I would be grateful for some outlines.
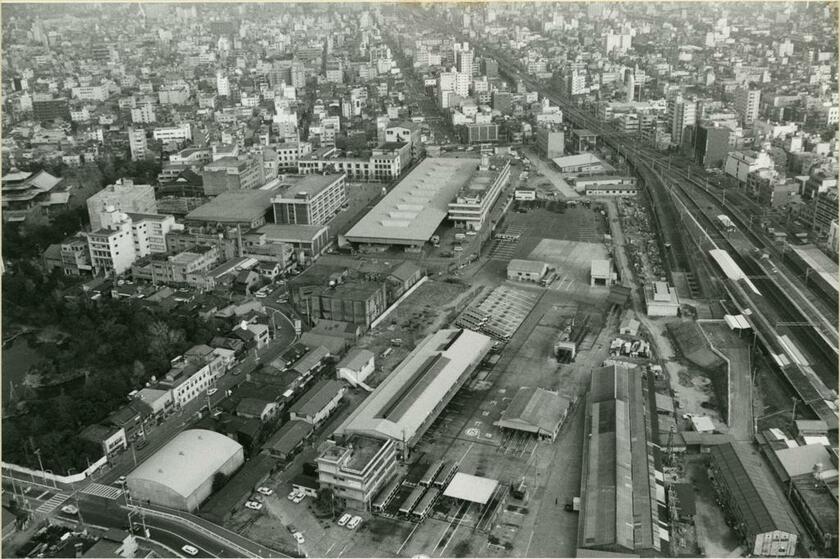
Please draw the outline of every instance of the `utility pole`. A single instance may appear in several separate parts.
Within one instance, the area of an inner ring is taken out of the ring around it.
[[[37,456],[39,464],[40,469],[42,474],[42,478],[44,481],[44,485],[47,485],[46,480],[46,473],[43,466],[40,449],[33,449],[33,453]]]

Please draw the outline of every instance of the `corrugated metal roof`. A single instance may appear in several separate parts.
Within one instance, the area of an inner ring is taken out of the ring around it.
[[[526,387],[520,389],[514,397],[496,425],[506,428],[517,429],[549,435],[553,435],[563,418],[570,402],[555,392],[548,391],[541,388],[530,388]]]
[[[445,329],[439,331],[423,340],[349,417],[337,430],[338,434],[353,432],[394,439],[400,441],[412,439],[436,407],[447,394],[462,378],[466,371],[478,363],[491,347],[492,338],[470,330]]]
[[[710,451],[712,459],[718,468],[722,483],[727,489],[732,499],[737,503],[746,534],[754,535],[778,530],[793,534],[799,534],[794,525],[770,480],[763,469],[758,456],[753,453],[748,443],[730,443],[712,447]]]

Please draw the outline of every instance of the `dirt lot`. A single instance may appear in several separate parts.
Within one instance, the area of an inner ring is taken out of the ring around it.
[[[373,387],[377,386],[387,375],[390,371],[404,359],[415,345],[425,337],[441,328],[448,326],[455,317],[479,292],[479,288],[471,288],[463,284],[440,281],[430,279],[418,288],[395,309],[387,319],[360,339],[357,346],[369,349],[376,355],[376,370],[366,382]],[[392,348],[387,356],[383,358],[383,354],[388,347]],[[400,345],[396,347],[391,340],[401,340]]]

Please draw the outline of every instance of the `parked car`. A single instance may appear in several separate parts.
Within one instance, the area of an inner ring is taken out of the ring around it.
[[[344,513],[337,522],[339,526],[344,526],[352,519],[352,515],[348,514],[350,513]]]
[[[298,544],[303,544],[305,543],[305,539],[302,533],[296,531],[293,535]]]
[[[301,493],[297,493],[296,497],[293,500],[294,503],[297,504],[303,501],[305,497],[305,494]]]
[[[73,515],[78,514],[79,510],[76,506],[67,504],[69,505],[62,506],[61,508],[61,512],[62,512],[69,515]]]
[[[207,389],[207,395],[210,396],[214,395],[217,391],[218,393],[218,389],[214,387]]]
[[[256,491],[261,494],[264,495],[269,496],[273,494],[273,490],[267,487],[258,487]]]
[[[287,527],[287,530],[292,534],[293,534],[299,531],[297,529],[293,524],[289,524]]]
[[[198,553],[198,549],[193,546],[189,545],[186,545],[182,546],[181,550],[188,555],[192,556],[196,556]]]
[[[362,520],[363,519],[359,516],[354,516],[349,522],[347,525],[348,529],[354,530],[361,524]]]
[[[289,493],[287,497],[289,501],[294,501],[298,494],[298,492],[297,490],[293,490],[293,491]]]
[[[249,501],[245,503],[245,507],[255,511],[263,508],[263,504],[255,501]]]
[[[118,478],[118,483],[120,484],[124,484],[126,480],[126,476],[123,475]]]

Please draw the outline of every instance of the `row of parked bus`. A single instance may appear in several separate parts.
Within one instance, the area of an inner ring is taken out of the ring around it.
[[[439,460],[429,466],[419,483],[403,501],[398,510],[399,514],[416,521],[423,521],[431,511],[435,501],[454,476],[458,469],[458,464]],[[371,506],[375,512],[384,512],[397,494],[403,482],[398,478],[393,478],[377,496]]]

